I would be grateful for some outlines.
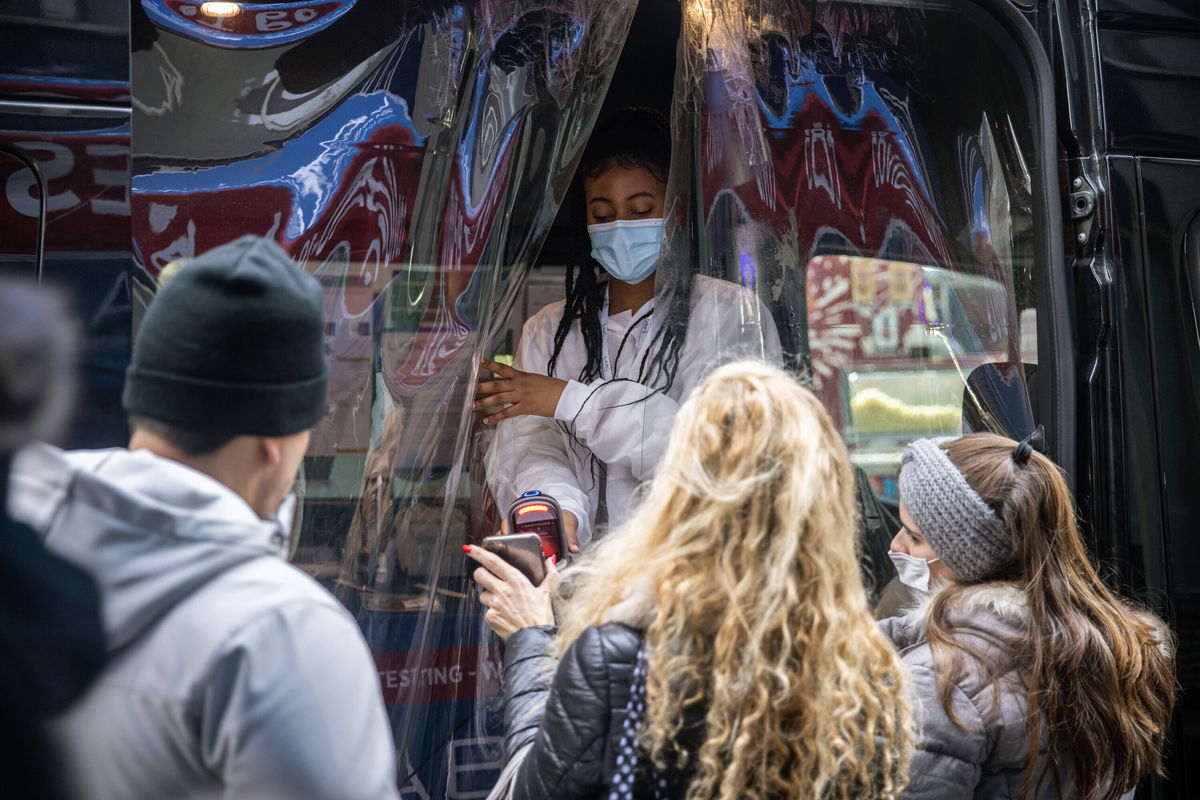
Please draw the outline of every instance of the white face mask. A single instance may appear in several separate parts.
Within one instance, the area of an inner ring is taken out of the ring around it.
[[[897,570],[900,582],[909,587],[924,592],[930,591],[929,587],[931,574],[930,569],[931,564],[941,559],[939,558],[926,560],[907,554],[895,551],[889,551],[889,555]]]

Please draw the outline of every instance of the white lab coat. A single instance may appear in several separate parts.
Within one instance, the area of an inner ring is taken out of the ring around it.
[[[41,533],[48,549],[90,571],[101,589],[110,663],[88,694],[50,726],[74,797],[107,800],[115,798],[380,799],[397,797],[393,742],[372,657],[353,616],[315,581],[284,561],[288,520],[261,520],[239,496],[207,475],[143,450],[62,451],[40,444],[24,450],[13,465],[10,513]]]
[[[612,374],[586,385],[576,380],[586,361],[586,350],[578,324],[570,329],[556,363],[554,376],[569,380],[552,419],[526,415],[500,422],[489,460],[489,479],[498,504],[503,509],[525,490],[538,489],[556,498],[562,507],[578,516],[580,546],[589,542],[600,498],[589,455],[593,454],[607,465],[606,493],[609,527],[621,524],[631,513],[639,486],[650,478],[664,450],[675,413],[692,387],[717,365],[744,358],[760,358],[779,365],[782,357],[777,330],[766,308],[751,291],[730,282],[697,275],[692,289],[692,312],[674,383],[667,393],[654,393],[654,388],[636,383],[642,359],[652,347],[653,332],[662,321],[657,308],[649,324],[637,324],[618,358],[619,343],[629,325],[653,306],[654,300],[638,311],[605,320]],[[545,373],[565,300],[548,305],[525,322],[513,366],[524,371]]]

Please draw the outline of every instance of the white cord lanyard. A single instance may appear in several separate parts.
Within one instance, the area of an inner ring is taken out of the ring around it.
[[[614,366],[611,362],[608,329],[608,317],[609,299],[607,289],[600,313],[600,326],[602,334],[602,355],[601,376],[602,380],[614,380],[615,376]],[[647,312],[643,325],[642,338],[638,346],[647,341],[653,327],[653,309]],[[629,335],[627,331],[623,336]]]

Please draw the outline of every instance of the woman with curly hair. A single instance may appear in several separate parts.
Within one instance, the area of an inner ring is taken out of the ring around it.
[[[1175,696],[1173,639],[1159,618],[1119,598],[1103,584],[1083,545],[1069,491],[1056,465],[1031,447],[987,432],[950,440],[916,440],[904,452],[899,480],[901,528],[891,546],[903,583],[931,594],[916,610],[881,623],[910,667],[925,717],[906,799],[1006,798],[1114,800],[1131,791],[1142,776],[1161,769],[1161,752]]]
[[[854,476],[843,444],[828,415],[814,396],[777,367],[741,361],[718,368],[701,382],[676,416],[669,443],[645,498],[626,525],[614,531],[567,571],[561,628],[553,628],[554,576],[535,589],[521,574],[480,547],[465,548],[484,567],[475,571],[488,624],[507,640],[503,682],[506,759],[524,758],[510,769],[512,798],[666,797],[671,798],[896,798],[904,787],[912,742],[904,667],[869,613],[856,557]]]

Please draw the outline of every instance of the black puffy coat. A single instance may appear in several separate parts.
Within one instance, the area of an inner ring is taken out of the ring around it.
[[[508,640],[504,657],[502,696],[505,728],[504,759],[506,763],[527,744],[530,749],[512,777],[511,800],[557,799],[594,800],[608,798],[616,771],[635,669],[643,640],[642,625],[652,618],[635,598],[610,611],[608,619],[621,619],[585,629],[558,663],[549,652],[557,631],[552,626],[532,627],[515,632]],[[706,704],[701,702],[684,707],[678,736],[664,754],[666,770],[655,770],[644,755],[637,760],[632,797],[659,797],[668,800],[684,799],[690,782],[697,772],[696,755],[705,742]],[[786,797],[787,793],[767,792],[769,798]]]
[[[530,741],[533,745],[515,777],[512,794],[514,800],[541,798],[576,798],[580,800],[606,796],[616,767],[617,746],[621,736],[635,666],[643,632],[622,624],[610,623],[586,629],[557,665],[547,652],[556,632],[552,627],[532,627],[515,632],[509,639],[505,650],[503,688],[506,759]]]

